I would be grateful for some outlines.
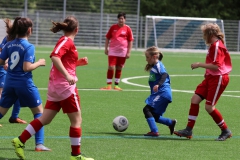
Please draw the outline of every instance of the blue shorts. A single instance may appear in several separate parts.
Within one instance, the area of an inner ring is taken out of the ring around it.
[[[4,74],[0,76],[0,88],[3,88],[5,81],[6,74]]]
[[[3,89],[2,96],[0,102],[0,106],[4,108],[9,108],[15,103],[18,98],[19,100],[21,108],[26,106],[30,108],[38,107],[41,103],[42,105],[42,99],[41,101],[40,95],[36,86],[33,84],[26,86],[17,85],[13,87],[11,86],[6,85],[6,82]]]
[[[164,114],[169,103],[170,103],[172,102],[167,99],[157,94],[153,94],[149,96],[145,101],[145,103],[153,108],[153,112],[158,115],[162,116]]]

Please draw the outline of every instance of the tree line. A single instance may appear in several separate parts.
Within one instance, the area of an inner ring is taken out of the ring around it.
[[[240,0],[216,0],[218,1],[210,0],[140,0],[140,16],[152,15],[165,16],[195,17],[212,18],[216,18],[226,20],[240,20]],[[87,12],[100,12],[101,0],[67,0],[67,4],[66,9],[69,11],[78,11],[83,10]],[[124,11],[128,14],[131,14],[128,6],[136,5],[137,0],[104,0],[104,13],[117,13],[120,11]],[[43,9],[57,10],[59,11],[63,9],[63,0],[27,0],[29,9]],[[0,8],[24,8],[25,0],[12,0],[6,4],[6,0],[0,0]],[[136,7],[134,11],[136,14]]]

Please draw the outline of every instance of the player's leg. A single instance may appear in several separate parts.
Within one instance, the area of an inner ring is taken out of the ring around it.
[[[14,103],[11,116],[9,119],[9,122],[12,123],[16,123],[27,124],[27,122],[26,121],[19,118],[18,116],[20,112],[20,108],[21,108],[19,100],[18,100]]]
[[[221,130],[221,134],[219,136],[216,140],[221,141],[223,141],[232,136],[232,132],[229,130],[227,125],[221,113],[220,112],[215,106],[219,99],[221,95],[227,86],[229,81],[229,79],[228,75],[225,75],[221,76],[214,76],[217,78],[212,78],[210,82],[208,83],[212,83],[209,86],[209,93],[206,99],[205,110],[206,108],[206,110]]]
[[[3,91],[1,95],[0,106],[1,106],[0,109],[0,119],[2,119],[12,105],[13,105],[17,98],[16,93],[15,95],[14,90],[13,88],[4,86],[4,87]]]
[[[114,69],[116,65],[116,60],[117,60],[115,56],[108,56],[108,63],[107,78],[107,84],[106,86],[101,88],[101,90],[111,90],[112,88],[112,81],[114,73]]]
[[[81,142],[82,132],[81,125],[82,121],[80,105],[80,99],[78,93],[77,88],[76,88],[74,93],[69,97],[61,102],[61,106],[64,113],[67,113],[68,116],[70,121],[69,135],[71,144],[71,150],[72,148],[70,160],[84,159],[89,160],[94,160],[91,158],[87,158],[82,156],[81,153]]]
[[[163,124],[169,127],[170,131],[171,136],[172,135],[174,131],[175,126],[177,122],[177,120],[175,119],[171,119],[163,116],[164,112],[165,113],[169,103],[171,102],[167,99],[163,97],[161,97],[157,99],[154,102],[154,106],[155,106],[153,111],[153,115],[155,119],[156,122]]]
[[[5,80],[6,74],[2,74],[4,75],[0,76],[0,100],[1,98],[2,93]],[[1,123],[0,126],[1,127],[2,127]],[[0,117],[0,119],[1,119],[1,118]]]
[[[174,132],[177,136],[184,137],[191,139],[192,137],[192,131],[194,127],[196,120],[198,116],[200,106],[199,105],[202,100],[206,97],[207,93],[207,84],[206,79],[204,79],[201,84],[198,85],[195,91],[195,94],[192,96],[191,101],[190,110],[189,108],[188,122],[186,128],[181,130],[175,131]]]
[[[44,127],[43,126],[50,123],[57,113],[57,111],[52,110],[48,109],[44,109],[42,116],[30,122],[23,132],[22,132],[20,136],[13,139],[12,141],[13,145],[15,148],[15,152],[20,159],[25,159],[24,150],[25,144],[28,139],[29,139],[40,130]],[[43,112],[41,110],[42,108],[40,104],[38,107],[35,107],[31,109],[32,113],[35,114]]]
[[[114,89],[119,91],[123,91],[122,90],[118,85],[119,85],[122,72],[122,68],[123,68],[126,61],[126,58],[124,57],[117,57],[117,60],[115,72],[115,85]]]
[[[148,104],[143,108],[143,112],[147,121],[148,125],[150,129],[150,130],[151,131],[146,134],[143,135],[145,136],[159,136],[158,128],[156,124],[155,120],[152,113],[153,112],[153,108],[149,105]]]

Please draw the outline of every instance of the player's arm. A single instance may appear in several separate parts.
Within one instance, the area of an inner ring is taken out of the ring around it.
[[[52,55],[51,59],[54,65],[58,70],[60,72],[61,72],[69,83],[71,85],[75,84],[76,82],[74,77],[69,74],[63,65],[61,59],[59,57],[53,56]]]
[[[108,48],[110,39],[106,38],[105,43],[105,54],[108,55]]]
[[[86,57],[82,57],[84,58],[81,58],[77,61],[76,66],[81,66],[89,64],[88,63],[88,58]]]
[[[4,65],[5,64],[5,60],[4,60],[0,58],[0,65]]]
[[[202,68],[214,70],[217,70],[218,69],[218,65],[213,64],[211,63],[207,64],[207,63],[196,62],[196,63],[191,64],[191,68],[193,69],[200,68],[198,67]]]
[[[45,63],[45,59],[39,59],[38,61],[34,63],[26,61],[24,61],[23,66],[24,73],[25,72],[29,72],[39,67],[40,66],[45,66],[46,62]]]
[[[131,57],[130,56],[131,51],[133,43],[133,41],[128,41],[128,45],[126,57],[127,58]]]
[[[163,73],[160,80],[159,80],[158,84],[153,87],[153,91],[156,92],[158,91],[158,87],[162,85],[166,80],[166,79],[168,76],[168,74],[167,73]]]

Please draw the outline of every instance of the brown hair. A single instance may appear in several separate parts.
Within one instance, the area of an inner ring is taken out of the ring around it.
[[[79,25],[79,24],[77,20],[74,16],[69,16],[62,22],[56,22],[52,21],[53,25],[51,29],[50,30],[54,33],[56,33],[62,30],[65,32],[71,32],[75,30]]]
[[[215,23],[209,23],[204,25],[203,26],[202,24],[201,29],[203,33],[203,39],[204,39],[206,44],[209,45],[211,44],[211,38],[214,36],[221,40],[224,45],[224,35],[221,31],[219,26]]]
[[[10,18],[9,20],[8,18],[4,20],[4,21],[6,25],[6,31],[8,35],[7,38],[8,41],[10,41],[14,39],[18,36],[19,37],[23,37],[28,35],[29,33],[27,32],[30,26],[31,28],[33,25],[32,21],[28,18],[26,18],[16,17],[12,25]]]
[[[163,53],[159,51],[159,49],[157,47],[153,46],[148,48],[147,49],[145,52],[146,55],[147,53],[151,56],[155,56],[154,55],[158,56],[158,60],[161,61],[163,58]],[[150,71],[151,69],[154,65],[150,64],[146,64],[145,69],[145,71]]]

